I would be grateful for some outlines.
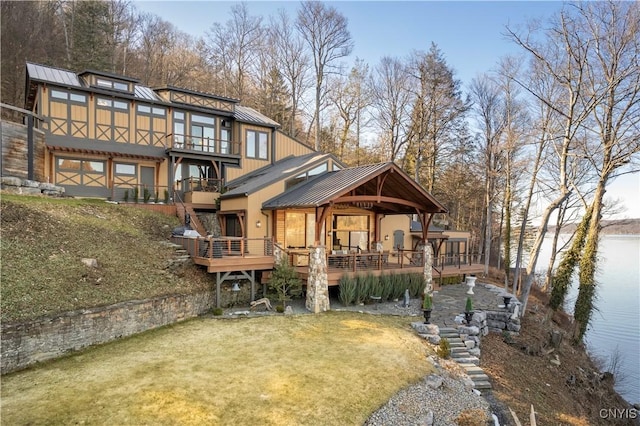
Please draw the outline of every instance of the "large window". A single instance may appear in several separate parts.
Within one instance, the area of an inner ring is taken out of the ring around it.
[[[285,245],[289,248],[294,248],[301,249],[313,244],[315,235],[315,215],[310,213],[294,212],[286,212],[285,221]]]
[[[363,215],[335,215],[333,224],[334,234],[334,240],[332,244],[334,246],[340,245],[342,249],[361,250],[369,250],[369,216]]]
[[[246,154],[247,158],[268,159],[268,134],[265,132],[260,132],[251,130],[247,130],[246,135]]]
[[[192,149],[208,152],[215,152],[215,118],[192,114],[191,117],[191,135]]]

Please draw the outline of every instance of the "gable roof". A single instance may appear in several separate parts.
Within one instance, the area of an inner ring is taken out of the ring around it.
[[[352,203],[363,202],[371,205],[373,209],[392,214],[409,213],[416,213],[418,209],[433,213],[444,213],[448,210],[430,194],[420,186],[395,164],[389,162],[350,168],[328,172],[293,188],[286,192],[267,201],[263,205],[263,209],[302,208],[318,207],[326,204]]]
[[[278,181],[298,175],[303,171],[317,165],[332,158],[337,162],[333,155],[324,153],[313,152],[304,155],[287,157],[279,161],[246,174],[232,181],[228,182],[227,187],[232,188],[220,196],[222,199],[246,196]]]

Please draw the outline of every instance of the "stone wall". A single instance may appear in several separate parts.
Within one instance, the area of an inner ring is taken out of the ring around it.
[[[0,123],[1,145],[2,150],[1,173],[2,176],[15,176],[23,179],[27,178],[28,167],[27,126],[22,124],[2,120]],[[34,179],[40,181],[48,181],[44,173],[45,137],[43,132],[38,129],[34,129]]]
[[[55,197],[60,197],[64,195],[65,191],[63,187],[58,186],[48,183],[29,180],[14,176],[2,176],[0,179],[1,189],[11,193],[23,195],[45,195]]]
[[[168,296],[136,301],[124,302],[109,306],[69,312],[55,317],[47,317],[26,322],[1,324],[0,373],[4,374],[25,368],[35,363],[59,357],[69,352],[79,350],[92,345],[109,342],[119,338],[131,335],[201,315],[211,310],[214,305],[214,296],[211,291],[196,294]]]

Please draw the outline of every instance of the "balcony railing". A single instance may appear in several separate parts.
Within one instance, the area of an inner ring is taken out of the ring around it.
[[[222,155],[240,155],[241,151],[239,142],[197,136],[178,134],[168,134],[164,143],[166,148],[183,150]]]
[[[203,178],[189,177],[183,179],[179,181],[179,186],[180,190],[184,193],[193,191],[204,192],[212,192],[217,193],[221,192],[223,184],[223,179]]]

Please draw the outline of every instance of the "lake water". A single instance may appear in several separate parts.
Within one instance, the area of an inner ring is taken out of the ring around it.
[[[606,235],[601,238],[599,253],[601,259],[597,275],[598,289],[596,305],[598,312],[594,313],[590,326],[585,336],[588,351],[598,357],[609,357],[617,347],[622,356],[621,373],[622,380],[616,384],[616,389],[629,403],[640,403],[640,235]],[[545,238],[537,268],[539,272],[546,269],[551,250],[552,238]],[[567,310],[572,313],[577,293],[578,279],[576,274],[567,302]],[[568,241],[569,235],[560,235],[561,242]]]

